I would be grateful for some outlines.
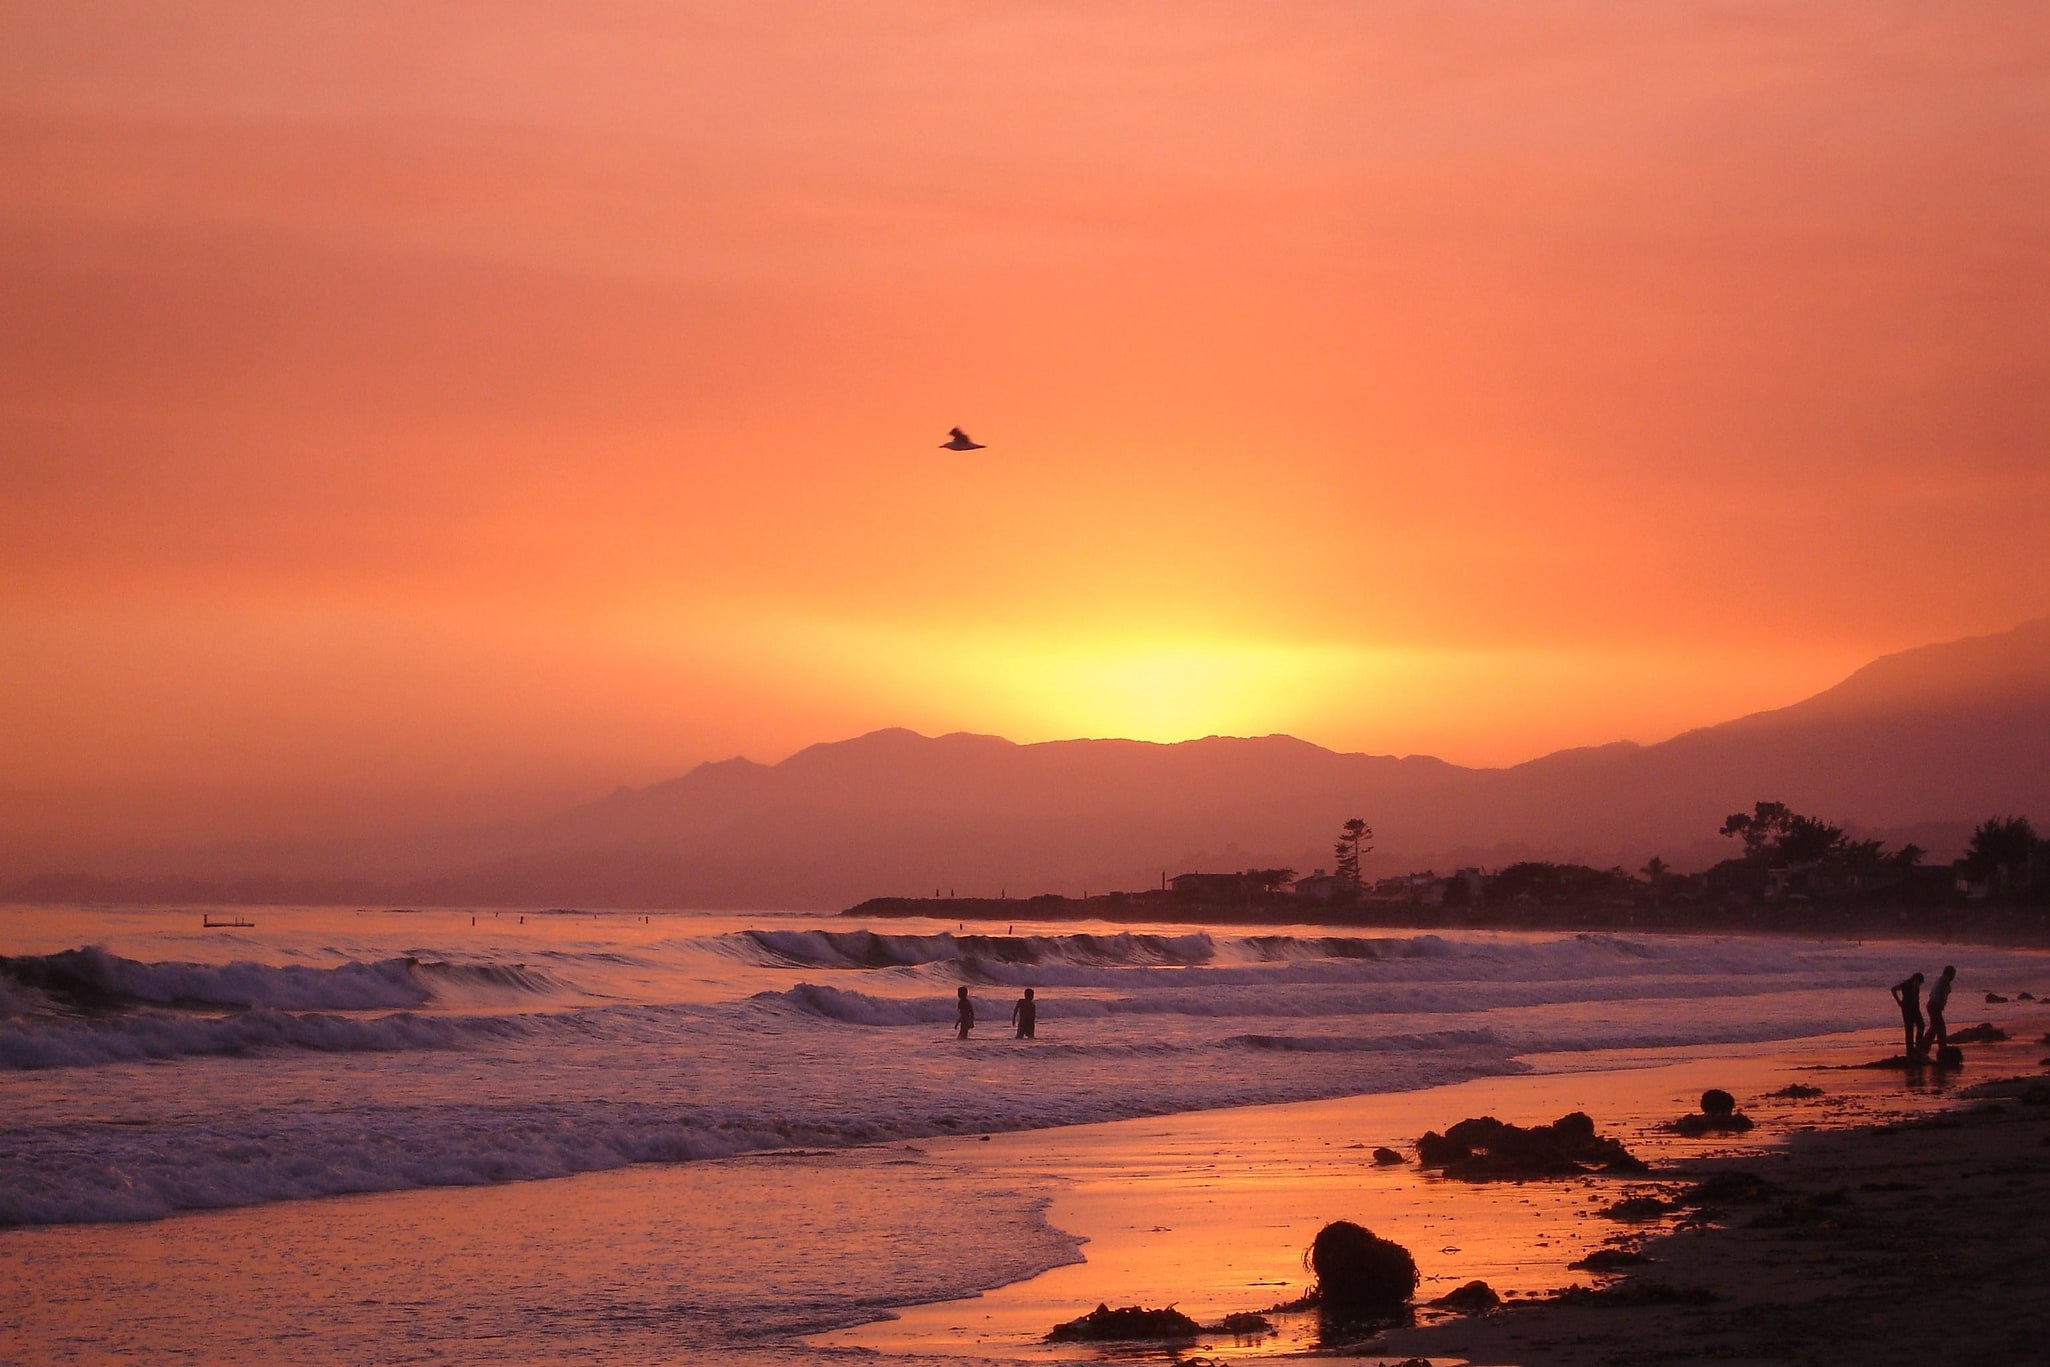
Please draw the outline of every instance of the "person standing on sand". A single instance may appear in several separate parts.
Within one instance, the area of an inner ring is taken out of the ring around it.
[[[1947,1030],[1944,1014],[1956,973],[1955,966],[1946,965],[1930,989],[1927,1001],[1927,1022],[1921,1038],[1921,1052],[1927,1053],[1933,1043],[1938,1050],[1947,1047]]]
[[[1034,999],[1034,989],[1028,987],[1023,990],[1023,997],[1013,1006],[1012,1021],[1016,1029],[1016,1038],[1025,1039],[1035,1038],[1036,1018],[1036,1003]]]
[[[1922,1032],[1925,1027],[1921,1004],[1921,994],[1924,977],[1920,972],[1915,972],[1907,979],[1893,986],[1890,991],[1901,1011],[1906,1037],[1906,1047],[1909,1057],[1919,1057],[1922,1052]]]
[[[957,989],[957,1039],[966,1040],[975,1023],[975,1015],[966,985]]]

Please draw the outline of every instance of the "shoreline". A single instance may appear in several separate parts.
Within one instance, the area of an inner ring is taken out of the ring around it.
[[[1859,1068],[1885,1052],[1886,1032],[1874,1031],[1699,1057],[1577,1072],[1558,1070],[1571,1059],[1541,1057],[1550,1070],[1398,1093],[1197,1114],[931,1146],[934,1157],[1053,1183],[1050,1223],[1082,1242],[1082,1261],[966,1300],[901,1308],[891,1319],[808,1339],[814,1346],[911,1357],[973,1355],[1027,1363],[1088,1357],[1088,1349],[1045,1347],[1038,1336],[1098,1304],[1175,1305],[1202,1323],[1291,1301],[1309,1287],[1300,1255],[1317,1228],[1330,1219],[1351,1218],[1412,1249],[1423,1277],[1415,1301],[1423,1321],[1439,1317],[1423,1303],[1478,1277],[1515,1301],[1536,1301],[1570,1284],[1589,1290],[1606,1280],[1567,1266],[1614,1238],[1632,1242],[1661,1226],[1627,1226],[1601,1218],[1600,1210],[1628,1195],[1677,1187],[1692,1164],[1771,1164],[1789,1137],[1854,1133],[1863,1124],[1897,1125],[1951,1106],[1965,1084]],[[1470,1185],[1419,1172],[1414,1163],[1375,1168],[1367,1152],[1385,1142],[1408,1154],[1417,1134],[1481,1112],[1529,1125],[1575,1109],[1583,1110],[1657,1169],[1649,1175]],[[1277,1334],[1253,1342],[1207,1337],[1193,1350],[1218,1361],[1329,1356],[1341,1346],[1322,1341],[1314,1314],[1275,1316]],[[1367,1362],[1418,1356],[1521,1363],[1524,1357],[1474,1358],[1488,1340],[1458,1334],[1490,1319],[1420,1327],[1349,1349]],[[1687,1139],[1663,1129],[1710,1085],[1728,1085],[1759,1125],[1751,1135]],[[1982,1079],[2040,1048],[2018,1042],[2002,1046],[2014,1059],[1975,1049],[1966,1077]],[[1766,1095],[1795,1080],[1823,1086],[1821,1098],[1777,1099]],[[1170,1360],[1165,1347],[1131,1346],[1142,1360]]]
[[[1796,1134],[1775,1153],[1688,1165],[1673,1176],[1692,1181],[1739,1173],[1771,1184],[1762,1194],[1717,1203],[1640,1245],[1649,1263],[1611,1279],[1597,1291],[1505,1306],[1492,1314],[1388,1332],[1371,1343],[1377,1356],[1527,1367],[1718,1362],[1856,1362],[1872,1367],[1952,1361],[2037,1359],[2050,1335],[2050,1303],[2041,1295],[2041,1270],[2050,1254],[2050,1084],[2038,1074],[1977,1082],[1936,1113],[1896,1123]]]
[[[187,1351],[224,1363],[271,1362],[282,1334],[315,1363],[457,1354],[469,1360],[603,1364],[705,1355],[752,1367],[830,1360],[879,1364],[1101,1360],[1094,1349],[1045,1347],[1044,1332],[1098,1304],[1177,1304],[1204,1322],[1293,1300],[1307,1285],[1301,1250],[1328,1219],[1353,1218],[1413,1248],[1424,1276],[1418,1303],[1478,1276],[1506,1291],[1541,1293],[1583,1278],[1565,1266],[1616,1231],[1598,1209],[1666,1175],[1475,1187],[1369,1161],[1373,1145],[1408,1147],[1421,1132],[1482,1111],[1530,1124],[1579,1108],[1654,1163],[1759,1153],[1795,1130],[1898,1119],[1945,1106],[1959,1093],[1948,1082],[1869,1070],[1817,1071],[1884,1055],[1894,1039],[1880,1029],[1742,1047],[1526,1057],[1536,1070],[1424,1089],[825,1151],[777,1150],[731,1159],[637,1166],[552,1181],[380,1193],[188,1214],[142,1224],[41,1226],[0,1233],[0,1252],[24,1294],[0,1319],[13,1341],[40,1345],[27,1361],[101,1361],[127,1350],[161,1357]],[[918,1300],[919,1283],[848,1258],[849,1249],[905,1250],[903,1269],[926,1267],[931,1246],[969,1255],[993,1289],[959,1299]],[[755,1307],[748,1346],[696,1338],[680,1307],[715,1270]],[[1737,1141],[1680,1138],[1658,1128],[1691,1107],[1705,1085],[1729,1086],[1761,1128]],[[803,1285],[836,1285],[840,1329],[790,1323],[758,1278],[791,1262]],[[1276,1316],[1283,1333],[1254,1341],[1208,1342],[1198,1351],[1215,1360],[1295,1358],[1319,1350],[1314,1315]],[[2036,1060],[2042,1017],[2005,1016],[2016,1042],[1970,1051],[1963,1081]],[[548,1305],[548,1328],[500,1345],[465,1338],[463,1326]],[[1361,1347],[1354,1360],[1380,1362],[1418,1354],[1480,1361],[1454,1335],[1488,1319],[1394,1354],[1381,1340]],[[1821,1081],[1825,1097],[1780,1103],[1763,1097],[1791,1080]],[[1157,1346],[1129,1356],[1142,1363],[1177,1360]],[[1515,1343],[1515,1363],[1543,1363]],[[593,1356],[595,1333],[614,1351]]]
[[[1652,907],[1563,903],[1493,915],[1467,908],[1447,910],[1405,901],[1337,907],[1281,894],[1242,905],[1209,904],[1152,892],[1138,894],[1110,893],[1078,898],[1046,894],[1025,898],[964,898],[876,897],[827,916],[984,925],[1069,925],[1090,921],[1114,925],[1175,925],[1205,928],[1300,926],[1361,931],[1427,933],[1462,931],[1551,934],[1624,933],[1702,937],[1729,935],[1851,941],[1906,941],[2013,948],[2050,948],[2050,909],[2025,906],[1957,907],[1883,903],[1843,906],[1765,902],[1719,907],[1686,906]]]

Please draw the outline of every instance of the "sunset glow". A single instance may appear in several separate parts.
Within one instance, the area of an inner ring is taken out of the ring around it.
[[[2038,7],[1560,5],[618,6],[245,6],[13,6],[0,32],[0,811],[29,842],[243,835],[411,818],[477,821],[886,725],[1053,737],[1292,733],[1334,747],[1507,764],[1565,745],[1658,737],[1806,696],[1883,650],[2006,627],[2050,609],[2050,299],[2046,26]],[[936,450],[956,423],[989,449]]]

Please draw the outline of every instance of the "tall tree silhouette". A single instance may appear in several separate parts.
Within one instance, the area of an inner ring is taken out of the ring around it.
[[[1335,876],[1356,885],[1361,881],[1360,867],[1363,854],[1371,851],[1372,830],[1363,819],[1355,817],[1344,823],[1341,836],[1334,846],[1334,854],[1336,861]]]

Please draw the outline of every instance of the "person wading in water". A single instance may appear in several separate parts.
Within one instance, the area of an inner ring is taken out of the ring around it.
[[[1036,1003],[1034,997],[1034,988],[1024,988],[1023,997],[1013,1006],[1012,1021],[1016,1030],[1016,1037],[1022,1039],[1030,1039],[1035,1037],[1036,1020]]]

